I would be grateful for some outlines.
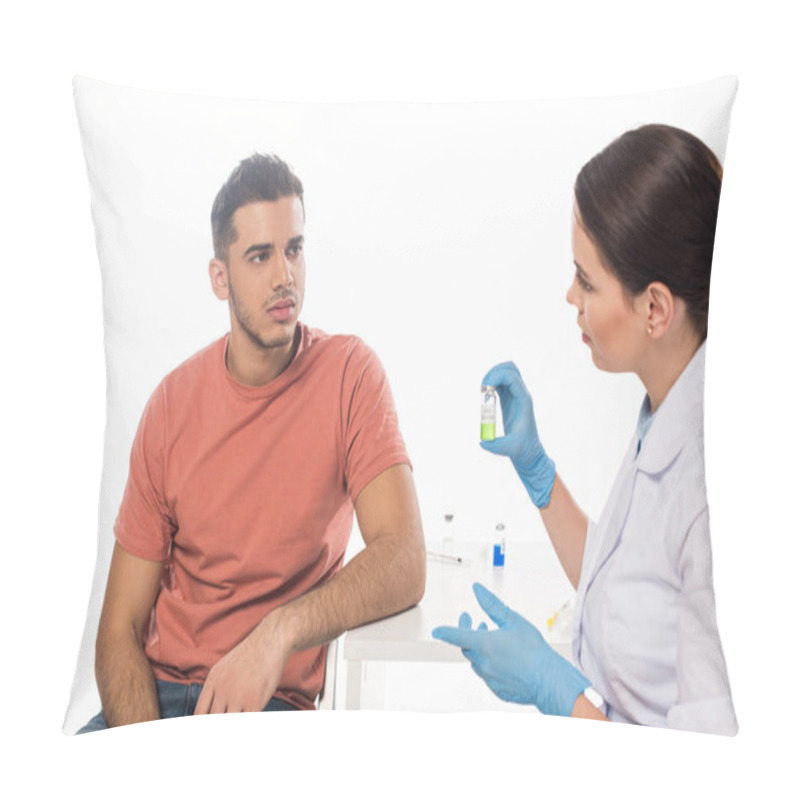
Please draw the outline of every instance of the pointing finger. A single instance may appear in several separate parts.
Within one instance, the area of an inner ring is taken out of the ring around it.
[[[510,610],[500,599],[480,583],[475,583],[473,586],[474,593],[480,605],[487,614],[498,627],[502,627],[508,617]]]

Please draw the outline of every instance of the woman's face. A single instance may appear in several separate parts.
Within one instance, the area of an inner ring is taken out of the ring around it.
[[[572,234],[572,249],[576,272],[566,296],[567,302],[575,306],[579,312],[577,322],[583,334],[583,340],[590,348],[594,365],[603,370],[613,372],[636,372],[641,360],[647,336],[647,309],[644,296],[631,300],[625,293],[621,283],[602,263],[599,252],[582,227],[578,210],[576,205],[573,211]]]

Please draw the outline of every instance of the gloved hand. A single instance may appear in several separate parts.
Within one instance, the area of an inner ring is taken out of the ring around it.
[[[431,632],[433,637],[460,647],[475,671],[496,695],[505,701],[536,705],[543,714],[569,716],[578,697],[591,683],[581,673],[547,644],[538,629],[517,613],[512,610],[481,584],[477,583],[472,588],[481,607],[498,626],[496,630],[488,630],[484,622],[473,631],[470,616],[465,613],[461,615],[458,627],[438,627]]]
[[[548,505],[555,475],[555,463],[547,456],[539,439],[530,395],[516,366],[511,362],[506,362],[489,369],[481,384],[495,386],[500,399],[505,435],[492,441],[481,441],[481,446],[492,453],[509,456],[531,499],[539,509]]]

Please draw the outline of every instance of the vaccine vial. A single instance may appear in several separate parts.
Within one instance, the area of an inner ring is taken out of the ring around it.
[[[481,441],[495,441],[496,435],[497,397],[494,386],[481,386]]]
[[[455,541],[454,518],[453,513],[448,513],[444,515],[444,524],[442,540],[442,550],[445,555],[453,555],[455,548]]]
[[[493,550],[493,566],[504,567],[505,557],[505,546],[504,525],[500,523],[496,525],[495,532],[495,538]]]

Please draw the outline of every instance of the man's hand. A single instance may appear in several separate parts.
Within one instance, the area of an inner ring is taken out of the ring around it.
[[[274,694],[291,651],[291,645],[277,623],[277,614],[273,611],[257,627],[210,670],[196,705],[194,714],[248,712],[262,711]]]

